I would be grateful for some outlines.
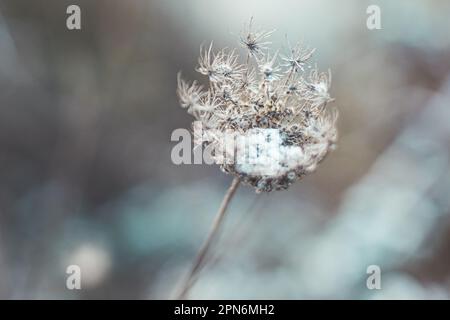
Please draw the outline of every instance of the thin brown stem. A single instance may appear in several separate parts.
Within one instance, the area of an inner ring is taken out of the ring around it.
[[[252,203],[232,229],[232,233],[227,235],[227,241],[224,241],[222,248],[216,255],[212,255],[212,257],[208,260],[208,264],[203,267],[208,270],[212,268],[220,262],[220,260],[224,258],[230,250],[234,248],[238,248],[243,247],[238,244],[249,243],[243,240],[249,235],[248,229],[255,225],[262,214],[261,206],[264,202],[259,202],[257,201],[263,198],[260,196],[264,196],[268,194],[257,194],[254,201]]]
[[[199,251],[189,272],[187,276],[180,287],[176,296],[176,299],[185,299],[190,289],[195,282],[197,273],[201,267],[207,255],[209,250],[217,235],[224,218],[227,209],[240,183],[239,178],[235,177],[232,182],[223,199],[220,207],[216,215],[210,230],[207,237]]]

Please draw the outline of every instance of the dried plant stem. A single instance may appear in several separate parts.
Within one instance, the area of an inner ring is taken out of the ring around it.
[[[175,299],[185,299],[185,298],[195,281],[197,272],[201,269],[203,263],[208,253],[209,249],[214,241],[222,224],[227,209],[240,183],[240,179],[237,177],[235,177],[232,182],[223,199],[220,207],[216,215],[210,230],[207,237],[199,251],[189,272],[186,278],[182,283],[178,292]]]

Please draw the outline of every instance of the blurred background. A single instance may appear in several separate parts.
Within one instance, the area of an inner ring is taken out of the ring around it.
[[[333,69],[332,95],[340,112],[338,148],[321,165],[317,171],[286,191],[257,195],[251,188],[241,187],[232,203],[225,226],[209,262],[191,292],[190,298],[343,299],[448,299],[450,295],[450,18],[450,2],[446,0],[359,1],[305,0],[261,1],[89,0],[0,0],[0,298],[55,299],[166,299],[188,269],[209,228],[224,193],[232,178],[211,165],[173,165],[170,159],[172,130],[190,127],[192,118],[179,107],[175,92],[177,71],[182,70],[185,78],[203,80],[195,71],[200,44],[214,40],[216,47],[238,47],[238,34],[252,15],[257,26],[267,30],[276,29],[272,39],[274,49],[284,47],[286,34],[291,42],[301,40],[317,49],[314,58],[322,70]],[[80,5],[82,30],[69,31],[66,27],[66,8],[71,4]],[[74,264],[82,267],[81,290],[66,289],[66,267]],[[371,3],[380,6],[382,30],[367,30],[367,8]],[[367,266],[378,265],[381,270],[381,290],[367,290]]]

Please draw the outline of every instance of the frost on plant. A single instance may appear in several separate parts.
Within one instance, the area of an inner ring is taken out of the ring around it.
[[[331,72],[321,72],[309,62],[315,50],[298,44],[293,47],[289,44],[287,53],[270,52],[268,38],[273,32],[253,31],[252,20],[240,38],[240,42],[247,52],[241,60],[235,50],[224,49],[215,51],[212,44],[201,49],[197,71],[208,77],[209,87],[205,89],[195,82],[189,84],[178,76],[178,95],[182,106],[200,122],[203,128],[201,140],[213,150],[212,157],[224,172],[238,176],[243,183],[254,186],[258,192],[285,189],[295,181],[314,171],[330,150],[334,148],[337,138],[336,121],[338,112],[329,105],[333,100],[330,95]]]

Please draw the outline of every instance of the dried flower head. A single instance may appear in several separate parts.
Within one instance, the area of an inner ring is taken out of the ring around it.
[[[249,24],[244,27],[244,31],[241,33],[240,40],[242,46],[248,50],[248,54],[255,57],[263,53],[268,48],[267,46],[272,43],[264,40],[270,37],[274,30],[270,31],[256,31],[252,30],[253,26],[253,18],[251,18]]]
[[[305,71],[305,67],[308,61],[312,56],[316,49],[311,49],[300,44],[293,47],[288,42],[289,51],[287,55],[281,56],[284,63],[283,66],[286,67],[286,72],[294,72]]]
[[[212,43],[207,49],[201,50],[197,71],[209,77],[209,88],[205,92],[195,82],[191,85],[178,78],[178,93],[181,105],[199,121],[203,129],[202,140],[212,151],[211,156],[223,171],[239,177],[243,183],[254,186],[258,192],[285,189],[295,181],[314,171],[330,150],[334,149],[337,138],[336,121],[338,113],[335,109],[330,110],[327,104],[333,100],[329,93],[331,82],[331,72],[319,72],[317,66],[311,67],[309,62],[314,50],[298,45],[292,48],[289,44],[289,53],[281,57],[282,61],[278,63],[278,52],[272,55],[266,51],[268,42],[264,41],[272,32],[251,32],[251,20],[248,29],[241,38],[241,42],[248,50],[247,58],[241,63],[235,51],[223,50],[213,53]],[[303,75],[307,68],[311,69],[307,76]]]

